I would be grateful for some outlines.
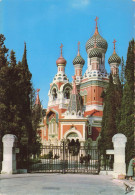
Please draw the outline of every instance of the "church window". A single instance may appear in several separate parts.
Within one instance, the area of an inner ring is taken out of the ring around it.
[[[84,95],[83,102],[84,105],[86,105],[87,99],[87,95]]]
[[[70,99],[70,89],[71,88],[67,87],[64,92],[64,98],[66,99]]]
[[[94,91],[95,93],[95,88]]]
[[[91,135],[92,133],[92,128],[90,124],[88,126],[88,135]]]
[[[94,99],[95,101],[95,96]]]
[[[49,134],[57,134],[58,132],[57,124],[55,120],[55,118],[52,118],[50,122],[49,123]]]
[[[54,88],[52,92],[53,100],[56,100],[57,99],[57,95],[56,88]]]

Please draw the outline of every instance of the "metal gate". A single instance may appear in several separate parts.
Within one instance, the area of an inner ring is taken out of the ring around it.
[[[71,146],[67,145],[63,142],[64,143],[60,146],[44,146],[41,148],[41,152],[40,156],[37,157],[30,160],[28,164],[28,171],[31,172],[53,173],[79,173],[98,174],[99,172],[99,167],[100,169],[99,160],[99,152],[97,148],[90,148],[87,146]]]

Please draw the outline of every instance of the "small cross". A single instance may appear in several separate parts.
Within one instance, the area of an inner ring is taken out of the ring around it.
[[[96,24],[96,28],[97,26],[97,20],[99,19],[96,15],[96,20],[95,18]]]
[[[61,49],[61,57],[62,55],[62,49],[63,47],[62,42],[60,47]]]
[[[114,51],[115,49],[115,43],[117,42],[114,38],[113,44],[114,42]]]

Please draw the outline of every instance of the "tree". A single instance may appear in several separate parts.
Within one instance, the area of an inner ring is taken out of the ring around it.
[[[8,61],[8,49],[4,46],[5,36],[0,34],[0,159],[2,159],[2,137],[8,133],[16,135],[18,139],[18,145],[20,152],[17,157],[18,163],[18,168],[25,168],[26,166],[25,164],[29,155],[37,153],[40,151],[40,140],[37,134],[37,124],[41,119],[41,106],[34,108],[34,101],[35,95],[34,90],[32,86],[31,79],[32,75],[29,70],[27,61],[27,57],[26,44],[25,44],[23,57],[21,62],[16,63],[15,51],[11,50],[10,56]]]
[[[32,85],[31,80],[32,75],[31,74],[28,67],[27,58],[26,44],[25,42],[24,48],[24,52],[22,60],[23,61],[18,63],[18,78],[17,87],[18,89],[17,100],[19,115],[20,119],[21,117],[20,123],[20,127],[18,137],[18,145],[20,149],[20,152],[18,156],[18,159],[20,167],[23,166],[24,166],[24,161],[23,163],[22,160],[23,158],[25,162],[26,162],[29,155],[30,154],[29,147],[28,147],[31,143],[32,122],[31,109],[30,101],[30,97],[32,89]],[[22,163],[22,165],[21,166],[21,161]]]
[[[33,155],[40,154],[41,142],[41,140],[39,139],[41,139],[38,133],[39,133],[41,132],[37,132],[37,131],[42,120],[43,119],[42,108],[41,104],[35,104],[35,101],[34,101],[32,105],[32,127],[33,129],[31,137],[32,138],[31,151],[31,152]],[[33,101],[33,99],[35,100],[35,98],[32,98]],[[34,89],[33,91],[35,92]]]
[[[8,70],[9,68],[8,75],[8,83],[9,89],[7,93],[8,93],[8,108],[9,108],[7,116],[8,120],[8,129],[9,133],[16,135],[18,138],[19,132],[19,127],[20,129],[19,123],[21,119],[19,115],[18,104],[18,88],[17,84],[19,79],[18,76],[18,69],[16,61],[15,52],[12,50],[11,49],[9,65]]]
[[[26,161],[33,154],[39,154],[41,145],[39,135],[38,137],[37,130],[38,126],[42,118],[42,109],[41,105],[35,105],[35,91],[32,85],[31,80],[32,75],[31,74],[29,70],[27,60],[27,55],[26,44],[25,42],[24,52],[22,60],[23,61],[18,63],[19,74],[19,78],[18,87],[19,87],[18,92],[18,99],[19,111],[21,119],[21,124],[19,138],[19,144],[20,150],[19,161],[19,165],[23,158]],[[23,161],[22,165],[23,167],[25,163]]]
[[[123,56],[122,55],[121,64],[121,73],[120,77],[121,85],[124,86],[125,82],[125,65]]]
[[[4,44],[5,39],[4,35],[0,34],[0,159],[2,159],[2,138],[6,132],[7,134],[8,132],[8,121],[7,117],[8,109],[8,97],[7,93],[9,88],[8,83],[8,71],[9,71],[8,67],[8,63],[7,59],[8,55],[8,50]]]
[[[121,106],[121,119],[118,129],[119,132],[124,134],[127,138],[126,149],[126,163],[128,164],[131,158],[132,158],[132,154],[134,149],[134,40],[133,40],[129,42],[129,46],[128,48],[126,64],[125,69],[125,77],[126,81],[124,86],[123,93],[122,101]]]
[[[119,110],[120,106],[122,90],[121,89],[121,84],[119,78],[117,80],[117,84],[114,84],[112,74],[110,74],[109,80],[109,84],[107,88],[106,92],[103,93],[102,96],[104,100],[104,106],[102,122],[101,132],[98,147],[99,145],[99,148],[104,157],[105,157],[106,151],[108,149],[112,149],[113,147],[112,141],[112,137],[117,133],[117,125],[116,118],[118,115]]]

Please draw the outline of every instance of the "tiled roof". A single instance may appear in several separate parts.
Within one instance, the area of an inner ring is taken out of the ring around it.
[[[68,110],[70,112],[75,111],[76,114],[80,109],[81,111],[81,104],[80,103],[78,94],[71,94],[70,103],[69,101]]]

